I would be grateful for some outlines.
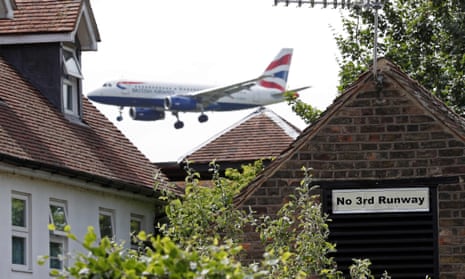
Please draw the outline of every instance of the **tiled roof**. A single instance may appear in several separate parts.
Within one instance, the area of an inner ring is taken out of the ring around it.
[[[17,164],[27,167],[32,167],[83,179],[89,182],[95,182],[108,187],[124,188],[128,191],[135,192],[141,192],[148,195],[153,193],[152,189],[155,183],[154,174],[158,171],[142,153],[107,119],[84,97],[82,107],[82,124],[71,122],[58,110],[39,92],[8,64],[0,56],[0,161]],[[165,175],[160,174],[157,180],[162,186],[166,185]]]
[[[17,8],[14,12],[14,19],[0,19],[0,34],[20,34],[43,33],[49,33],[70,32],[75,29],[82,3],[82,1],[68,0],[16,0],[16,4]]]
[[[373,82],[374,77],[371,70],[360,75],[357,81],[334,101],[320,117],[316,122],[306,128],[296,140],[290,144],[288,148],[261,173],[257,177],[253,182],[243,189],[240,194],[236,196],[234,203],[237,205],[243,204],[247,199],[251,195],[269,178],[277,171],[301,149],[308,141],[314,137],[343,106],[354,97],[365,84],[369,82]],[[440,100],[422,86],[416,81],[412,79],[397,66],[385,58],[378,59],[378,75],[384,77],[384,82],[392,82],[399,88],[411,96],[434,117],[440,121],[447,127],[457,136],[465,141],[465,120],[448,107]]]
[[[300,130],[270,110],[265,108],[260,108],[245,118],[218,134],[189,154],[185,156],[185,160],[191,161],[197,163],[208,163],[214,160],[224,162],[232,161],[237,162],[269,158],[278,156],[300,134]]]

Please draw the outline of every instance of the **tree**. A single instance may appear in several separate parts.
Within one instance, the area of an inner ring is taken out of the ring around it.
[[[465,2],[460,0],[385,0],[383,9],[379,13],[378,51],[379,56],[383,56],[397,64],[414,79],[462,115],[465,113],[465,96],[462,92],[465,85],[465,39]],[[336,41],[341,53],[340,66],[340,84],[339,88],[341,92],[372,64],[374,39],[374,15],[373,10],[354,8],[343,19],[343,33],[335,36]]]
[[[321,111],[314,107],[302,101],[295,92],[287,91],[289,92],[285,92],[285,97],[288,104],[296,115],[303,119],[306,124],[310,124],[314,122],[320,116],[321,112]]]
[[[321,212],[321,205],[310,187],[311,177],[309,170],[303,169],[307,173],[306,178],[301,181],[301,186],[296,188],[295,194],[289,196],[289,201],[277,212],[277,218],[273,218],[269,216],[263,216],[263,222],[259,228],[261,239],[268,244],[266,248],[267,253],[272,253],[276,250],[285,257],[285,262],[276,266],[272,271],[272,275],[276,278],[309,278],[309,276],[321,276],[324,278],[342,278],[342,274],[336,270],[336,264],[332,258],[328,257],[328,253],[335,251],[335,246],[327,241],[329,235],[328,222],[327,216]]]
[[[234,207],[233,203],[233,199],[236,194],[255,177],[257,173],[263,169],[262,161],[259,160],[252,164],[242,166],[242,171],[234,169],[226,169],[224,178],[219,175],[219,166],[214,162],[210,163],[210,169],[213,175],[209,185],[202,185],[199,174],[189,167],[188,162],[186,168],[188,174],[185,180],[185,193],[182,197],[171,195],[167,192],[164,198],[168,203],[166,207],[166,213],[170,223],[159,226],[161,232],[184,247],[191,247],[198,249],[205,245],[210,245],[215,241],[219,241],[223,242],[228,239],[236,243],[241,242],[237,236],[242,235],[244,227],[253,220],[252,212],[245,212]]]

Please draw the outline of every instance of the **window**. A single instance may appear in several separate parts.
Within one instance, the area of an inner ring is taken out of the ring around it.
[[[51,198],[49,206],[49,223],[53,225],[54,229],[53,231],[50,231],[49,250],[49,268],[54,269],[62,270],[64,265],[65,255],[67,248],[67,239],[65,231],[65,228],[68,224],[67,207],[65,201],[60,201]]]
[[[49,245],[49,267],[52,269],[62,270],[64,266],[65,256],[65,252],[67,249],[67,245],[66,238],[63,236],[59,236],[51,235]]]
[[[77,83],[78,85],[77,79],[73,77],[69,77],[69,78],[64,80],[63,83],[63,104],[65,113],[71,114],[72,115],[79,116],[79,96],[77,88],[78,88]]]
[[[26,199],[22,197],[13,197],[12,200],[12,222],[13,226],[24,228],[27,227],[27,199]]]
[[[30,196],[22,193],[12,193],[11,204],[12,242],[12,264],[14,270],[29,270],[31,266],[31,250],[30,246],[31,236],[30,213]]]
[[[22,265],[26,265],[26,238],[22,237],[13,236],[12,239],[12,262],[13,264]]]
[[[136,238],[135,238],[141,230],[143,230],[144,223],[143,225],[144,218],[143,216],[134,214],[131,214],[130,227],[131,247],[136,250],[138,242]]]
[[[51,199],[49,209],[50,209],[49,214],[49,220],[50,224],[53,224],[56,232],[64,232],[66,225],[68,225],[67,217],[66,204],[65,202],[56,201]]]
[[[79,60],[77,58],[75,54],[75,51],[71,48],[65,47],[63,51],[64,70],[66,75],[73,76],[77,78],[82,79],[82,77]]]
[[[99,214],[99,222],[100,234],[101,238],[107,237],[111,239],[113,239],[114,235],[115,235],[114,230],[114,214],[112,210],[106,209],[102,209],[101,207]]]
[[[62,51],[63,53],[63,64],[64,74],[62,94],[63,94],[62,99],[64,112],[70,115],[79,117],[80,111],[80,94],[79,87],[80,81],[82,77],[79,60],[77,59],[76,52],[73,48],[69,47],[64,47]]]

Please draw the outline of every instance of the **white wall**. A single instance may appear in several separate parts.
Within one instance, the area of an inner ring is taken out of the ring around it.
[[[37,265],[37,257],[49,254],[49,237],[50,233],[48,229],[49,217],[49,205],[50,199],[55,199],[65,201],[67,205],[68,221],[73,233],[81,240],[85,234],[88,226],[93,226],[99,236],[99,225],[98,220],[99,208],[104,208],[114,210],[115,222],[115,240],[124,240],[129,247],[129,238],[130,218],[131,214],[144,215],[144,230],[151,233],[153,229],[154,209],[157,198],[147,198],[124,192],[101,187],[38,171],[22,170],[5,166],[0,164],[0,217],[4,224],[0,228],[0,256],[0,278],[47,278],[49,274],[48,262],[42,266]],[[12,252],[12,245],[11,202],[12,192],[26,193],[30,195],[31,211],[31,229],[32,233],[31,248],[32,261],[29,270],[25,272],[13,271],[11,262]],[[78,243],[68,239],[68,252],[81,250]]]

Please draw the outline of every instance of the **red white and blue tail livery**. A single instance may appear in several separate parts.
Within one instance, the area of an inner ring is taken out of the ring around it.
[[[89,93],[87,97],[91,100],[99,103],[118,106],[121,110],[117,120],[122,121],[121,111],[125,107],[130,107],[130,115],[133,120],[150,121],[161,120],[165,118],[165,111],[171,111],[176,117],[175,128],[178,129],[184,126],[183,122],[179,120],[178,112],[200,112],[199,121],[206,122],[208,118],[204,111],[229,111],[245,109],[278,103],[285,100],[284,94],[287,82],[293,50],[289,48],[283,48],[266,68],[262,75],[256,78],[224,86],[216,87],[190,84],[155,82],[145,82],[121,80],[107,82],[100,88]],[[297,92],[309,88],[305,87],[294,89],[289,91]]]
[[[264,74],[262,75],[266,77],[259,81],[259,85],[265,88],[276,89],[282,92],[286,91],[286,85],[288,77],[292,56],[292,49],[282,49],[278,55],[275,58],[268,66],[265,70]]]

